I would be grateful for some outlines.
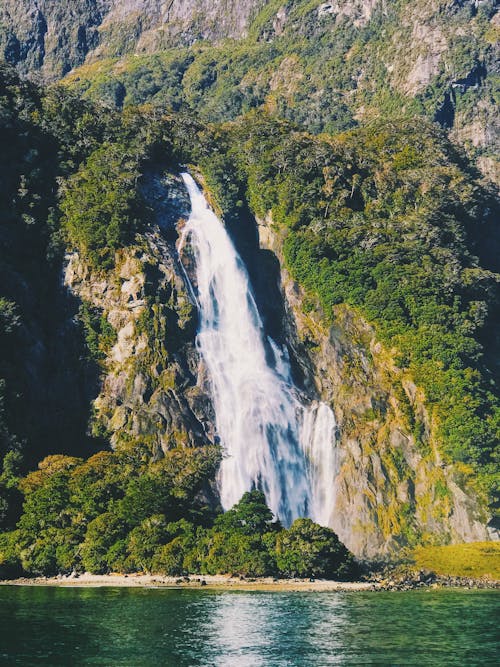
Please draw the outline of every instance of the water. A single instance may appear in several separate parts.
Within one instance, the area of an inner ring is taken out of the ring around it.
[[[499,657],[498,626],[498,593],[490,591],[424,591],[392,593],[250,593],[137,589],[90,589],[10,586],[0,588],[0,665],[73,665],[197,667],[311,667],[377,665],[453,666],[496,665]]]
[[[225,454],[219,471],[219,486],[222,505],[227,510],[239,501],[244,492],[256,487],[263,489],[270,508],[287,526],[297,517],[308,516],[325,525],[330,525],[333,506],[337,459],[335,445],[335,419],[332,411],[327,405],[314,402],[310,404],[300,395],[293,383],[287,354],[264,331],[245,267],[222,223],[212,211],[191,176],[182,174],[190,196],[192,211],[181,240],[180,253],[187,242],[192,245],[196,266],[197,297],[201,323],[196,343],[210,375],[216,419],[216,427]]]
[[[308,469],[311,486],[311,515],[317,523],[327,526],[332,526],[332,516],[335,505],[337,487],[335,483],[335,477],[339,467],[338,448],[334,446],[336,435],[336,423],[332,410],[323,403],[314,403],[309,409],[304,411],[302,429],[301,440],[308,464]]]

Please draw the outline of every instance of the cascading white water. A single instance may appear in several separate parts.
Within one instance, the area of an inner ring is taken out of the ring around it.
[[[329,525],[334,495],[334,478],[336,473],[335,424],[333,413],[327,405],[315,403],[307,408],[301,401],[292,381],[287,355],[265,333],[254,299],[245,267],[222,223],[209,208],[203,195],[189,174],[181,174],[191,198],[192,212],[184,229],[179,251],[189,238],[195,256],[198,305],[200,310],[200,326],[196,343],[210,375],[216,419],[216,427],[224,452],[219,474],[219,486],[222,505],[226,510],[239,501],[244,492],[254,487],[262,488],[272,511],[288,526],[296,517],[308,516],[325,525]]]
[[[302,427],[301,440],[306,456],[311,487],[311,506],[310,515],[317,523],[329,527],[332,523],[332,515],[336,497],[336,488],[335,480],[339,467],[338,448],[334,446],[336,437],[336,424],[333,412],[325,403],[314,403],[309,408],[304,410]]]

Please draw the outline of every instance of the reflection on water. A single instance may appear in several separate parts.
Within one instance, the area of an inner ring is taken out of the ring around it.
[[[423,591],[403,593],[246,593],[175,590],[113,589],[69,589],[22,587],[2,587],[0,591],[0,665],[82,665],[171,666],[264,667],[350,665],[456,665],[465,666],[498,664],[498,593],[489,591]]]
[[[213,635],[210,642],[214,661],[223,667],[235,665],[239,667],[264,667],[266,663],[266,654],[269,644],[268,634],[273,634],[272,616],[269,612],[269,605],[263,604],[255,605],[253,596],[240,596],[235,605],[233,596],[220,595],[211,624],[213,628]],[[261,631],[266,627],[266,632]]]

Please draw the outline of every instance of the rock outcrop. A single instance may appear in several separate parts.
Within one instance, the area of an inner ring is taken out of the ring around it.
[[[69,255],[65,273],[66,284],[85,303],[101,312],[116,333],[114,343],[106,350],[102,365],[101,391],[94,402],[94,431],[105,431],[114,447],[131,442],[142,443],[154,457],[161,456],[161,452],[177,446],[196,446],[214,442],[214,418],[210,399],[204,388],[204,372],[194,345],[197,318],[175,250],[176,223],[186,216],[189,204],[176,179],[149,173],[145,181],[148,199],[155,213],[155,224],[131,246],[117,253],[115,269],[106,273],[93,273],[76,253]]]
[[[40,71],[48,78],[60,78],[73,67],[83,63],[88,52],[97,47],[99,40],[99,27],[111,4],[111,0],[89,0],[85,2],[50,2],[50,0],[6,0],[0,4],[0,43],[4,58],[18,68],[24,74],[35,71]]]

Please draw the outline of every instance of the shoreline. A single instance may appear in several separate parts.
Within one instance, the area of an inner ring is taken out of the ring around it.
[[[500,589],[500,581],[488,579],[465,579],[453,577],[435,577],[423,579],[419,577],[411,580],[398,581],[383,579],[348,582],[320,579],[276,579],[271,577],[255,578],[241,578],[228,575],[195,575],[183,578],[150,574],[124,574],[114,573],[102,575],[84,573],[79,575],[27,578],[20,578],[9,580],[0,580],[0,586],[50,586],[68,588],[100,588],[104,587],[133,588],[187,589],[231,591],[304,592],[354,592],[403,591],[423,589],[461,588],[470,589]]]
[[[242,579],[224,575],[193,575],[189,577],[176,577],[148,574],[116,574],[96,575],[88,573],[76,575],[49,577],[21,578],[9,580],[0,580],[0,586],[49,586],[79,588],[91,587],[150,588],[223,590],[246,591],[370,591],[379,589],[380,585],[375,582],[344,582],[320,579],[315,580],[303,579],[275,579],[271,577]]]

